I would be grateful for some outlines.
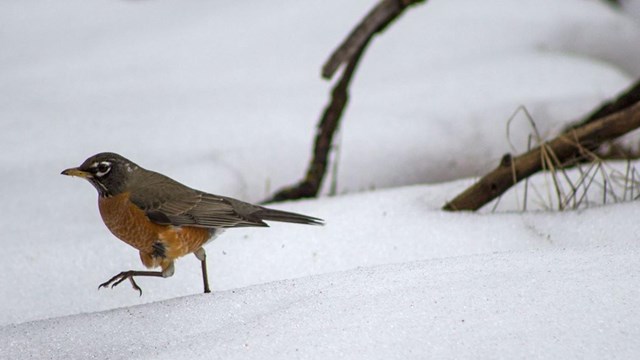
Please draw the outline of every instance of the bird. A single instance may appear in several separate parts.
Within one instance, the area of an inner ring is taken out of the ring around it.
[[[141,262],[148,269],[161,268],[157,271],[128,270],[120,272],[102,284],[97,288],[114,287],[128,279],[134,289],[143,294],[134,277],[171,277],[175,271],[174,260],[192,253],[200,261],[204,289],[204,293],[210,293],[204,245],[213,240],[227,228],[246,227],[268,227],[267,221],[272,221],[312,225],[324,225],[324,220],[315,217],[263,207],[228,197],[212,194],[191,188],[160,173],[145,169],[121,155],[111,152],[102,152],[87,158],[80,166],[63,170],[60,174],[87,179],[98,191],[98,207],[103,221],[113,235],[139,251]]]

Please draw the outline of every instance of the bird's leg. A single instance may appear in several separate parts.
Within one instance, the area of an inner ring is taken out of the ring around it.
[[[202,274],[204,286],[204,293],[209,293],[211,292],[209,287],[207,270],[206,259],[206,253],[203,247],[200,248],[194,252],[194,254],[197,258],[197,259],[201,261]]]
[[[111,285],[111,289],[112,288],[118,285],[124,281],[128,278],[131,284],[134,289],[139,291],[140,297],[142,294],[142,290],[137,284],[134,279],[134,276],[164,277],[169,277],[173,275],[174,271],[173,261],[162,271],[138,271],[134,270],[124,271],[114,276],[107,281],[99,285],[99,289]]]

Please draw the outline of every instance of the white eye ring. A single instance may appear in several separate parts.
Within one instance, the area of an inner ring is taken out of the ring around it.
[[[96,177],[102,177],[111,171],[111,163],[106,161],[104,161],[97,164],[96,168],[97,172],[96,173]]]

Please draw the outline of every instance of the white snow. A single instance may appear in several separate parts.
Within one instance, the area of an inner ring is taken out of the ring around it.
[[[320,80],[320,67],[331,51],[373,5],[374,1],[248,1],[228,3],[191,1],[70,1],[62,2],[0,2],[0,201],[3,257],[0,275],[0,358],[120,359],[301,358],[633,358],[640,357],[639,224],[634,201],[562,213],[538,210],[532,197],[529,212],[521,212],[522,188],[503,197],[497,212],[447,213],[439,208],[497,163],[504,152],[525,150],[532,128],[522,111],[516,114],[507,134],[507,121],[521,105],[528,108],[542,136],[553,136],[570,120],[578,119],[602,100],[615,95],[640,76],[638,10],[629,0],[620,12],[597,0],[433,1],[411,9],[372,43],[357,73],[334,154],[339,160],[336,175],[332,171],[320,199],[278,204],[274,207],[321,217],[328,225],[315,227],[273,223],[270,229],[232,229],[207,246],[212,294],[202,294],[199,264],[193,255],[177,262],[175,275],[167,279],[141,279],[142,298],[126,284],[98,291],[97,285],[122,270],[142,268],[136,251],[113,237],[101,223],[93,187],[58,174],[99,151],[113,151],[198,189],[256,202],[300,178],[308,161],[315,126],[332,84]],[[327,197],[330,179],[335,178],[338,196]],[[533,182],[544,193],[545,180],[540,176]]]
[[[580,358],[634,358],[640,350],[637,314],[633,307],[640,293],[637,286],[629,286],[629,274],[637,271],[637,251],[607,249],[595,260],[590,251],[566,250],[494,254],[438,259],[357,269],[347,272],[283,281],[209,295],[197,295],[169,300],[165,302],[4,327],[1,342],[9,358],[31,358],[133,359],[142,358],[175,359],[353,358],[530,358],[547,357]]]

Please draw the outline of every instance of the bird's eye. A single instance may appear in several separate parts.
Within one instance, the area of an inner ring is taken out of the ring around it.
[[[102,162],[98,164],[96,168],[97,172],[96,171],[96,176],[101,177],[105,175],[109,172],[111,168],[111,164],[108,162]]]

